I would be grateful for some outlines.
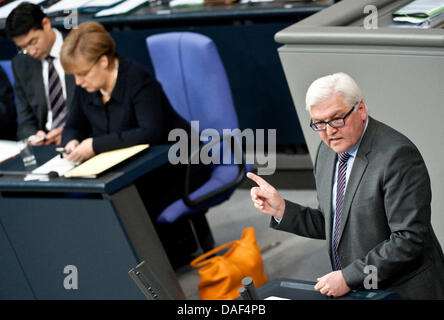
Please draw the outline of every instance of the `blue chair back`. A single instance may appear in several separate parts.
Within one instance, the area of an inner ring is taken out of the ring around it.
[[[14,85],[14,78],[12,69],[11,60],[0,60],[0,65],[3,69],[8,77],[9,80],[12,86]]]
[[[227,76],[215,44],[211,39],[203,35],[189,32],[173,32],[154,35],[146,39],[148,49],[153,65],[156,77],[161,84],[172,106],[185,120],[190,121],[194,120],[199,121],[199,133],[206,129],[211,128],[217,130],[222,138],[223,129],[238,129],[238,121]],[[238,177],[240,170],[238,165],[214,165],[210,179],[190,195],[190,199],[195,199],[215,191],[235,181]],[[157,219],[159,223],[171,223],[184,215],[203,210],[202,207],[192,208],[186,205],[183,200],[179,199],[166,208]],[[231,188],[231,190],[217,195],[208,203],[207,207],[215,205],[229,198],[235,188]]]
[[[217,130],[238,128],[238,122],[226,73],[215,44],[211,39],[203,35],[189,32],[174,32],[155,35],[147,38],[147,43],[155,71],[157,80],[161,83],[166,94],[173,108],[186,120],[199,120],[200,131],[210,127]]]

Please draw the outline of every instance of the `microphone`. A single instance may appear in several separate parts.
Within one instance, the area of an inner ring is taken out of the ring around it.
[[[51,171],[47,173],[33,173],[25,171],[11,171],[1,170],[0,172],[0,176],[4,175],[6,176],[25,175],[29,174],[36,175],[40,175],[47,176],[50,178],[55,178],[59,177],[59,174],[55,171]]]

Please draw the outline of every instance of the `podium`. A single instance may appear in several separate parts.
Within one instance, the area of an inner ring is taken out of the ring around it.
[[[280,279],[275,279],[262,286],[257,289],[260,299],[265,299],[271,296],[293,300],[400,300],[401,298],[398,294],[391,292],[380,290],[367,290],[353,291],[341,297],[335,298],[324,295],[314,289],[315,282],[304,281],[285,278],[278,278]]]
[[[143,261],[149,265],[167,292],[176,299],[183,299],[184,295],[175,274],[133,181],[168,162],[168,145],[154,146],[119,165],[95,179],[67,179],[62,177],[52,178],[48,181],[23,181],[23,176],[0,176],[0,299],[101,299],[146,299],[134,282],[127,273],[133,268]],[[54,147],[33,147],[38,164],[42,164],[56,155]],[[0,166],[0,170],[23,170],[22,160],[18,157]]]

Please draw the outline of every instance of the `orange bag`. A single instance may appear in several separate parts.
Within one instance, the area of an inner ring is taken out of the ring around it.
[[[200,276],[200,281],[198,286],[201,299],[206,300],[231,300],[239,297],[239,288],[243,286],[241,282],[244,277],[250,276],[253,280],[255,286],[258,287],[263,285],[268,281],[264,269],[261,254],[255,238],[254,228],[249,227],[244,229],[241,239],[227,243],[205,253],[194,260],[189,264],[194,268],[202,267],[198,272]],[[222,250],[231,246],[231,247],[224,255],[220,256],[209,257]]]

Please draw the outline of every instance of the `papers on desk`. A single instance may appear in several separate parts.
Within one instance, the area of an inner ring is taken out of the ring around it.
[[[69,11],[71,11],[88,2],[90,1],[88,0],[78,0],[74,2],[75,1],[67,0],[62,0],[58,2],[48,8],[44,9],[44,13],[46,14],[50,14],[58,12]]]
[[[98,10],[110,7],[122,2],[122,0],[79,0],[75,1],[69,0],[62,0],[49,7],[44,10],[45,14],[51,14],[59,12],[70,11],[75,10],[84,11],[88,11],[88,8],[94,8]]]
[[[264,299],[265,300],[289,300],[291,299],[285,298],[274,296],[270,296]]]
[[[204,0],[172,0],[169,2],[169,6],[172,7],[188,7],[203,6],[204,4]]]
[[[268,2],[272,2],[275,0],[241,0],[240,2],[241,4],[254,3]]]
[[[37,5],[47,0],[17,0],[12,2],[11,2],[0,7],[0,19],[6,19],[12,10],[16,7],[23,2],[29,2]]]
[[[149,0],[127,0],[111,8],[102,10],[96,13],[95,16],[98,17],[109,16],[114,15],[125,14],[131,11],[144,4],[149,2]]]
[[[32,173],[25,176],[24,180],[27,181],[33,180],[48,181],[49,177],[40,174],[47,174],[50,172],[57,172],[58,176],[63,176],[66,172],[74,168],[75,165],[59,155],[58,155],[51,159],[41,166],[32,171]]]
[[[82,177],[83,178],[95,178],[97,175],[114,166],[142,151],[148,148],[149,146],[147,143],[142,145],[138,145],[131,147],[119,149],[102,153],[97,155],[78,166],[71,170],[64,173],[64,176],[68,178]]]
[[[398,10],[393,13],[393,22],[403,22],[412,24],[416,24],[420,26],[427,27],[432,27],[441,23],[444,22],[444,1],[440,0],[416,0]]]
[[[0,140],[0,163],[1,163],[9,159],[14,157],[20,153],[20,150],[18,146],[16,141],[2,140]]]

